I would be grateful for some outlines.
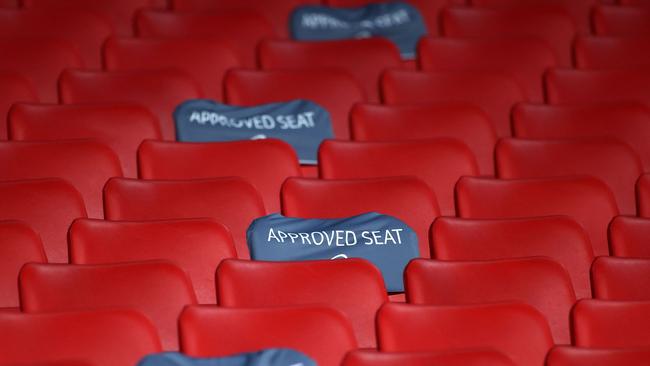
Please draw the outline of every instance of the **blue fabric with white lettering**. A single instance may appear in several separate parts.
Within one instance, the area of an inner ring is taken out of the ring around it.
[[[177,140],[193,142],[226,141],[268,138],[275,138],[283,140],[292,146],[303,164],[317,164],[317,148],[323,140],[333,137],[333,133],[330,116],[327,110],[313,102],[305,100],[297,100],[246,107],[233,106],[219,103],[211,100],[197,99],[186,101],[178,106],[174,112]]]
[[[348,258],[363,258],[373,263],[381,272],[388,291],[395,292],[403,292],[403,271],[410,260],[419,256],[418,238],[416,234],[408,225],[393,217],[372,212],[347,218],[335,219],[306,219],[285,217],[276,213],[256,219],[248,228],[247,239],[252,259],[272,261],[293,261]]]
[[[239,354],[234,356],[222,357],[200,358],[187,356],[177,352],[166,352],[149,355],[142,359],[136,366],[317,366],[316,362],[300,352],[288,349],[268,349],[263,351]]]
[[[398,47],[403,58],[410,59],[415,58],[417,41],[428,33],[423,18],[417,8],[407,3],[401,2],[386,2],[384,3],[372,3],[365,6],[353,8],[344,8],[314,5],[308,5],[297,7],[291,15],[290,24],[292,37],[296,40],[315,41],[377,37],[384,37],[390,40]]]

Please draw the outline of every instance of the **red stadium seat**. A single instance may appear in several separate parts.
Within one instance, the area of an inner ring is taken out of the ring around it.
[[[643,37],[650,34],[650,9],[638,7],[608,6],[599,6],[594,9],[593,16],[593,22],[596,35],[603,36],[636,36]]]
[[[609,228],[609,236],[610,250],[613,255],[619,257],[629,257],[646,258],[650,259],[650,245],[648,245],[647,238],[650,237],[650,220],[642,218],[620,216],[611,221]]]
[[[219,178],[214,179],[179,181],[149,181],[130,179],[111,179],[104,188],[104,205],[106,220],[160,220],[190,218],[211,218],[224,225],[229,229],[233,237],[239,258],[248,258],[249,254],[246,242],[246,230],[253,220],[266,214],[261,196],[251,184],[240,178]]]
[[[599,257],[594,261],[591,272],[593,281],[594,297],[603,300],[634,301],[643,301],[650,300],[650,259],[605,257]]]
[[[357,179],[396,176],[414,176],[420,179],[428,185],[436,195],[442,215],[454,215],[454,187],[458,179],[462,176],[470,176],[479,174],[476,160],[469,149],[462,143],[452,139],[441,138],[429,140],[390,142],[356,142],[329,140],[323,142],[319,149],[319,169],[320,177],[324,179]]]
[[[64,179],[71,183],[81,193],[90,217],[97,218],[102,218],[102,202],[101,191],[108,178],[122,176],[119,160],[113,151],[105,145],[89,140],[67,140],[65,141],[35,142],[0,142],[0,166],[4,167],[0,171],[0,180],[17,180],[55,177]]]
[[[575,221],[567,217],[555,216],[539,218],[498,219],[463,219],[447,217],[438,218],[431,227],[432,256],[440,260],[463,261],[473,261],[540,256],[550,257],[562,265],[569,272],[577,298],[591,298],[591,287],[589,273],[594,257],[590,240],[583,228]]]
[[[536,178],[581,175],[590,175],[605,182],[614,194],[621,212],[625,214],[635,214],[635,199],[634,186],[638,178],[643,172],[643,168],[640,158],[628,145],[613,139],[541,140],[511,139],[502,139],[497,144],[495,151],[496,164],[498,177],[504,179]]]
[[[304,353],[312,358],[321,366],[338,366],[346,352],[357,347],[352,329],[345,315],[332,309],[319,307],[263,308],[222,308],[210,306],[192,306],[185,309],[179,320],[182,351],[191,356],[207,357],[212,356],[225,356],[245,352],[258,351],[265,348],[291,348]]]
[[[163,9],[167,7],[167,0],[92,0],[94,1],[80,0],[22,0],[23,7],[46,10],[66,10],[70,9],[77,10],[84,10],[99,14],[110,21],[115,33],[122,36],[128,36],[133,35],[134,31],[133,19],[137,11],[141,9],[159,8]]]
[[[98,15],[81,10],[65,9],[30,9],[28,10],[0,10],[0,38],[52,38],[66,42],[75,49],[74,53],[80,55],[84,66],[98,70],[101,66],[101,45],[114,32],[108,20]],[[41,67],[47,63],[40,62]]]
[[[632,366],[646,366],[650,360],[650,348],[614,349],[589,349],[574,347],[559,346],[552,349],[549,353],[547,359],[547,366],[617,366],[621,365]]]
[[[590,16],[592,8],[597,2],[597,0],[534,0],[530,1],[508,0],[470,0],[470,4],[476,6],[492,7],[497,8],[503,8],[518,7],[532,9],[539,9],[552,8],[566,11],[572,18],[577,27],[581,33],[587,34],[591,34],[591,27]]]
[[[312,4],[320,4],[319,0],[277,0],[273,1],[263,0],[249,0],[245,1],[235,0],[171,0],[172,8],[176,11],[191,11],[195,12],[237,10],[252,10],[264,15],[272,24],[277,34],[284,38],[289,36],[289,17],[294,8],[298,6]]]
[[[18,74],[7,72],[0,72],[0,121],[6,121],[8,113],[12,104],[19,102],[34,102],[38,101],[36,90],[32,86],[29,80]],[[0,123],[0,140],[7,140],[7,128],[6,123]]]
[[[636,185],[637,207],[637,214],[641,217],[650,218],[650,174],[646,173],[639,178]]]
[[[57,82],[60,74],[65,68],[80,67],[82,63],[77,51],[69,44],[61,41],[48,39],[23,39],[15,37],[0,40],[0,53],[11,57],[0,57],[0,69],[18,74],[23,77],[29,82],[29,86],[23,85],[20,90],[29,89],[16,96],[21,98],[30,97],[27,101],[36,100],[53,103],[58,101]],[[21,101],[17,98],[14,102]],[[2,13],[0,9],[0,19]],[[13,76],[14,80],[18,76]]]
[[[496,366],[515,366],[507,356],[495,351],[482,351],[467,350],[440,352],[379,352],[372,350],[356,350],[347,354],[341,366],[395,366],[399,365],[420,366],[444,365],[447,366],[483,366],[487,365]]]
[[[73,312],[45,314],[0,313],[0,342],[4,345],[0,350],[0,358],[4,365],[47,365],[70,366],[74,365],[113,366],[132,366],[147,354],[161,352],[160,340],[155,328],[146,317],[134,311],[120,310],[103,311]]]
[[[552,104],[608,103],[623,102],[640,102],[650,107],[650,70],[638,70],[628,69],[588,71],[580,70],[556,69],[550,71],[546,74],[545,81],[547,92],[547,103]]]
[[[350,134],[349,127],[349,112],[355,102],[365,102],[365,94],[360,84],[348,73],[337,70],[286,70],[264,71],[234,70],[227,74],[224,83],[227,102],[234,105],[251,106],[267,103],[287,101],[295,99],[305,99],[317,103],[328,111],[331,117],[334,134],[337,138],[348,139]]]
[[[235,260],[229,260],[222,262],[217,271],[217,282],[219,305],[227,307],[246,307],[251,308],[319,304],[325,304],[345,314],[349,319],[354,329],[359,347],[376,348],[375,329],[375,314],[382,304],[388,301],[385,287],[380,272],[369,262],[359,259],[346,260],[334,260],[291,262],[270,262]]]
[[[629,68],[645,68],[650,67],[650,47],[646,38],[640,37],[614,38],[616,37],[580,37],[576,40],[575,47],[575,54],[577,67],[583,69],[606,69]]]
[[[621,348],[650,347],[650,302],[587,300],[580,300],[573,309],[573,329],[574,345],[578,347],[591,348]]]
[[[366,39],[359,39],[313,42],[300,42],[284,40],[269,40],[261,42],[258,49],[261,68],[268,70],[279,69],[311,69],[336,68],[349,73],[356,78],[365,89],[365,93],[370,101],[379,102],[379,77],[383,70],[391,68],[401,68],[402,64],[399,52],[395,45],[385,38],[368,38]]]
[[[456,1],[452,0],[408,0],[405,1],[417,8],[424,19],[427,27],[428,33],[434,35],[440,34],[439,14],[442,8],[453,3],[459,3],[465,6],[466,0],[460,0]],[[336,7],[357,7],[366,5],[370,3],[384,2],[380,0],[323,0],[328,5]]]
[[[161,135],[159,123],[155,116],[143,106],[124,104],[101,104],[57,105],[35,104],[16,104],[9,113],[8,125],[9,139],[19,141],[31,141],[93,138],[109,146],[118,155],[124,175],[128,177],[137,177],[137,167],[136,160],[137,148],[144,139],[160,139]]]
[[[187,273],[170,262],[150,262],[96,265],[36,264],[26,264],[21,271],[19,280],[21,308],[24,312],[35,313],[115,308],[126,308],[136,310],[147,316],[157,328],[165,350],[178,350],[177,319],[183,307],[189,304],[195,304],[197,300]]]
[[[142,144],[138,153],[140,177],[144,179],[158,179],[162,180],[179,179],[193,179],[238,176],[246,179],[256,187],[263,197],[265,206],[269,212],[280,212],[280,193],[281,185],[287,177],[300,175],[299,163],[295,153],[291,147],[282,141],[273,139],[262,140],[204,143],[180,143],[147,141]]]
[[[467,177],[460,179],[456,187],[457,212],[459,217],[476,219],[495,218],[510,218],[555,215],[566,215],[571,217],[581,225],[589,235],[596,256],[609,254],[606,232],[607,227],[612,218],[619,214],[614,196],[605,184],[594,178],[581,176],[574,177],[503,180]]]
[[[573,20],[566,12],[551,8],[517,7],[502,9],[468,8],[446,8],[442,14],[442,27],[444,35],[450,37],[478,37],[482,38],[523,37],[535,37],[546,42],[554,51],[558,64],[564,67],[570,67],[572,63],[572,45],[576,32],[576,27]]]
[[[127,71],[173,69],[183,72],[190,76],[201,86],[202,94],[207,98],[219,101],[223,99],[222,81],[225,73],[228,69],[242,65],[237,56],[227,45],[217,41],[191,38],[160,39],[111,38],[104,45],[103,53],[105,68],[110,71]]]
[[[20,269],[25,263],[32,262],[42,263],[47,261],[43,245],[39,236],[27,224],[17,221],[0,221],[0,312],[5,308],[15,308],[19,307],[19,299],[17,282]]]
[[[553,50],[543,41],[536,38],[504,38],[482,39],[448,38],[438,38],[428,37],[421,40],[418,45],[418,62],[421,69],[425,71],[476,71],[499,72],[514,77],[525,91],[528,100],[539,102],[543,102],[544,98],[542,78],[546,69],[555,67],[557,63]]]
[[[73,223],[69,232],[70,262],[76,264],[103,264],[153,260],[167,260],[175,262],[190,275],[199,303],[216,304],[216,297],[214,275],[217,266],[223,259],[237,257],[232,237],[226,227],[212,220],[205,219],[162,221],[111,221],[80,219]]]
[[[431,223],[440,213],[435,196],[429,187],[422,181],[413,177],[396,177],[355,180],[324,180],[293,178],[289,178],[282,187],[282,213],[288,216],[306,218],[330,218],[347,217],[373,211],[393,216],[403,221],[415,231],[418,236],[420,256],[429,258],[429,251],[427,235]]]
[[[203,97],[199,85],[187,75],[175,70],[123,71],[108,72],[78,71],[67,70],[62,74],[59,83],[61,101],[66,104],[83,103],[108,102],[140,104],[150,109],[159,119],[163,137],[168,140],[173,140],[175,136],[175,129],[172,114],[175,108],[181,103],[188,99],[194,99]]]
[[[238,59],[246,68],[257,68],[257,54],[256,50],[258,42],[265,38],[271,38],[275,36],[274,29],[264,16],[254,11],[242,10],[230,11],[206,12],[178,12],[156,11],[142,11],[137,14],[135,22],[137,32],[140,37],[161,38],[175,38],[214,39],[227,44],[232,51],[236,52]]]
[[[542,257],[511,259],[488,261],[442,261],[421,259],[410,262],[405,272],[406,297],[409,303],[424,305],[457,305],[517,301],[533,306],[545,316],[550,326],[555,342],[559,344],[570,344],[569,315],[576,298],[569,275],[563,266],[550,259]]]
[[[444,306],[411,305],[390,303],[382,306],[377,317],[379,346],[380,351],[391,352],[440,351],[467,348],[488,348],[502,353],[510,358],[517,365],[522,366],[543,365],[547,351],[553,346],[552,336],[544,316],[527,304],[495,304]]]
[[[443,137],[454,138],[466,144],[476,158],[481,174],[492,175],[494,171],[493,153],[496,140],[496,133],[486,114],[478,108],[471,105],[455,104],[441,104],[388,106],[368,104],[356,104],[351,111],[351,127],[353,139],[357,141],[390,141],[413,140]]]
[[[43,243],[48,262],[68,262],[67,234],[68,228],[74,219],[86,216],[86,211],[82,197],[76,189],[68,183],[59,179],[40,179],[42,180],[0,182],[0,220],[19,220],[30,226],[38,235]]]
[[[557,139],[587,137],[603,137],[616,138],[630,145],[639,155],[646,171],[650,171],[650,145],[646,144],[650,137],[650,109],[641,104],[635,103],[572,105],[553,106],[528,104],[523,103],[516,106],[513,110],[513,128],[515,137],[539,139]]]
[[[426,73],[409,71],[389,71],[384,73],[382,80],[383,101],[389,105],[453,102],[471,103],[482,109],[490,118],[499,136],[510,136],[510,110],[517,102],[526,101],[525,91],[513,78],[497,73],[466,71],[468,72],[430,72]]]

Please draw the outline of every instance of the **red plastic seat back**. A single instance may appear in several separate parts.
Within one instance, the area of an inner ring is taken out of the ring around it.
[[[288,216],[306,218],[334,218],[347,217],[372,211],[393,216],[403,221],[418,234],[420,254],[423,257],[429,257],[428,240],[427,236],[429,228],[435,217],[441,215],[438,206],[435,196],[429,187],[419,179],[412,177],[396,177],[394,178],[380,178],[357,180],[324,180],[291,178],[286,181],[282,189],[282,213]]]
[[[95,139],[105,144],[113,150],[119,158],[124,175],[128,177],[137,177],[136,155],[138,146],[146,139],[160,139],[161,135],[159,123],[155,116],[144,107],[138,105],[122,104],[89,104],[67,105],[25,104],[16,104],[9,113],[8,130],[11,140],[39,141],[69,139]]]
[[[517,37],[535,37],[546,42],[554,51],[558,64],[564,67],[570,67],[572,63],[572,43],[576,33],[576,26],[568,13],[554,8],[519,7],[496,9],[465,8],[458,7],[445,9],[442,14],[442,27],[444,36],[459,37],[480,37],[484,38]]]
[[[269,212],[278,212],[280,208],[280,187],[287,177],[300,176],[300,167],[296,154],[291,146],[282,141],[273,139],[262,140],[204,143],[182,143],[147,141],[142,144],[138,153],[140,177],[144,179],[193,179],[238,176],[247,180],[257,188],[263,197],[265,205]]]
[[[66,104],[106,102],[139,104],[148,108],[160,121],[162,134],[165,139],[170,140],[175,139],[175,128],[172,113],[179,104],[189,99],[203,98],[199,84],[182,72],[174,70],[118,71],[110,72],[80,71],[68,70],[62,74],[59,83],[61,101]]]
[[[510,110],[518,102],[526,101],[525,91],[512,77],[499,73],[475,71],[455,72],[440,72],[386,71],[382,79],[383,102],[391,105],[408,104],[441,103],[455,102],[470,103],[481,108],[490,118],[499,136],[510,136]]]
[[[482,366],[486,365],[499,366],[515,366],[507,356],[495,351],[475,351],[469,350],[465,351],[429,352],[378,352],[374,350],[356,350],[347,354],[341,366],[390,366],[399,365],[422,366],[440,365],[453,366]]]
[[[608,6],[598,6],[594,8],[593,17],[593,22],[596,35],[603,36],[637,36],[642,37],[650,34],[650,9],[638,7]]]
[[[477,71],[500,72],[514,77],[525,91],[528,99],[535,102],[543,102],[544,98],[542,77],[546,69],[557,66],[556,57],[552,49],[544,42],[536,38],[500,38],[482,39],[440,38],[428,37],[422,39],[418,44],[418,62],[421,69],[425,71]]]
[[[0,220],[18,220],[23,222],[35,231],[42,241],[48,262],[68,262],[67,234],[68,228],[74,219],[87,216],[83,200],[79,192],[71,184],[59,179],[43,179],[40,180],[0,182]]]
[[[155,328],[145,316],[134,311],[120,310],[106,310],[44,314],[32,314],[0,312],[0,341],[4,345],[0,350],[0,358],[6,365],[59,365],[132,366],[149,353],[161,352],[160,340]],[[61,363],[54,362],[62,359]]]
[[[545,81],[547,92],[547,103],[552,104],[608,103],[629,102],[638,102],[650,107],[650,70],[636,70],[628,69],[587,71],[581,70],[555,69],[549,71],[546,75]]]
[[[5,181],[46,178],[61,178],[72,184],[81,194],[86,205],[90,217],[102,218],[102,200],[101,193],[103,186],[109,178],[122,176],[119,160],[113,151],[105,145],[91,140],[67,140],[65,141],[37,142],[6,142],[0,143],[0,165],[4,166],[0,173],[0,179]]]
[[[39,101],[54,103],[58,102],[57,81],[62,71],[67,68],[73,68],[82,66],[81,58],[72,45],[63,41],[52,39],[21,39],[18,35],[0,40],[0,53],[12,56],[0,58],[0,69],[21,75],[28,82],[30,86],[22,86],[22,90],[29,90],[15,96],[23,98],[29,96],[28,101],[41,100]],[[18,83],[15,75],[13,83]],[[13,102],[25,101],[17,99]],[[2,89],[7,88],[3,83]],[[0,19],[2,13],[0,9]]]
[[[424,19],[429,34],[436,35],[440,34],[439,14],[442,8],[451,4],[456,4],[465,5],[466,1],[464,0],[407,0],[406,2],[416,7]],[[336,7],[357,7],[364,6],[370,3],[383,2],[379,0],[325,0],[324,2],[328,5]]]
[[[512,218],[537,216],[560,215],[570,216],[583,227],[588,234],[596,256],[609,254],[606,231],[609,221],[619,213],[614,196],[605,184],[593,177],[577,177],[502,180],[481,178],[461,178],[456,188],[456,197],[458,216],[465,218],[481,219],[490,218]]]
[[[476,6],[481,6],[499,8],[522,7],[520,8],[537,9],[552,8],[566,11],[570,15],[580,32],[586,34],[591,33],[591,25],[590,18],[592,7],[598,2],[595,0],[538,0],[529,1],[507,0],[470,0],[470,4]]]
[[[415,176],[427,184],[435,194],[440,207],[441,215],[454,215],[454,187],[458,179],[462,176],[471,176],[479,174],[477,163],[475,158],[471,152],[463,143],[456,140],[440,138],[429,140],[393,142],[354,142],[331,140],[324,141],[319,147],[319,169],[320,177],[326,179],[357,179],[396,176]]]
[[[581,300],[575,306],[572,312],[574,345],[578,347],[591,348],[630,348],[641,347],[648,348],[650,344],[650,301],[614,301],[592,300]]]
[[[70,262],[76,264],[103,264],[153,260],[168,260],[176,263],[190,275],[199,303],[216,304],[216,297],[214,275],[217,266],[223,259],[237,257],[232,237],[226,227],[212,220],[206,219],[151,221],[113,221],[81,219],[74,222],[69,231],[70,251]]]
[[[319,307],[263,308],[222,308],[210,306],[192,306],[185,309],[179,320],[182,351],[191,356],[207,357],[212,356],[227,356],[238,353],[258,351],[267,348],[291,348],[304,353],[315,360],[320,366],[338,366],[346,353],[357,347],[352,329],[346,317],[339,312],[332,309]],[[273,331],[259,331],[264,329]]]
[[[29,226],[22,222],[18,221],[0,221],[0,309],[9,307],[14,308],[20,307],[17,282],[20,269],[25,263],[32,262],[42,263],[47,261],[43,245],[40,238]]]
[[[625,38],[603,37],[581,37],[576,40],[575,47],[575,51],[577,67],[583,69],[605,69],[628,68],[646,68],[650,66],[650,46],[644,37]]]
[[[130,179],[113,179],[108,182],[104,190],[104,207],[107,220],[159,220],[189,218],[211,218],[226,226],[232,234],[239,258],[248,258],[249,254],[246,242],[246,230],[253,220],[266,214],[261,197],[252,185],[240,178],[221,178],[215,179],[176,181],[149,181]]]
[[[80,55],[85,67],[96,69],[101,68],[101,47],[105,40],[113,33],[113,29],[107,19],[99,15],[82,10],[64,9],[27,9],[23,10],[0,10],[0,38],[51,38],[66,42],[75,49],[76,53]],[[39,63],[41,68],[47,63]]]
[[[289,37],[289,17],[292,11],[298,6],[312,4],[320,4],[319,0],[278,0],[270,2],[267,0],[249,0],[244,2],[237,0],[222,0],[218,1],[208,0],[171,0],[172,8],[177,11],[191,11],[196,12],[215,11],[238,10],[252,10],[264,15],[272,24],[277,35],[284,38]]]
[[[227,70],[241,65],[236,54],[227,45],[215,40],[195,39],[190,38],[162,39],[110,38],[104,45],[103,52],[105,68],[110,71],[145,70],[175,69],[190,76],[201,86],[202,94],[207,98],[219,101],[223,99],[223,92],[222,83],[224,74]]]
[[[511,179],[568,176],[578,174],[590,175],[605,182],[614,194],[621,212],[625,214],[635,214],[635,198],[634,187],[637,179],[643,172],[643,167],[639,155],[626,144],[615,139],[597,139],[549,140],[503,139],[496,145],[495,155],[498,177],[504,179]]]
[[[463,142],[470,149],[477,160],[479,169],[482,174],[490,175],[494,174],[493,152],[496,141],[496,133],[488,117],[481,109],[471,105],[455,104],[433,104],[388,106],[369,104],[356,104],[351,111],[351,126],[353,139],[357,141],[389,141],[414,140],[443,137],[453,138]]]
[[[380,309],[377,320],[380,351],[389,352],[439,351],[462,348],[489,348],[507,355],[518,366],[535,365],[543,365],[546,354],[553,345],[553,340],[547,323],[543,315],[528,305],[520,304],[495,304],[444,306],[411,305],[389,303]]]
[[[265,38],[273,38],[275,34],[272,26],[263,15],[255,11],[243,10],[227,10],[229,11],[205,12],[179,12],[157,11],[140,11],[136,17],[135,24],[138,36],[156,38],[177,38],[214,39],[226,44],[231,50],[235,52],[239,61],[247,68],[257,68],[257,54],[256,50],[258,42]],[[220,24],[216,28],[215,24]]]
[[[591,298],[591,287],[589,273],[594,256],[590,240],[583,228],[572,218],[561,216],[538,218],[498,219],[465,219],[446,217],[437,218],[431,229],[432,256],[440,260],[463,261],[474,260],[472,261],[539,256],[550,257],[562,265],[570,275],[577,298]]]
[[[603,300],[636,301],[650,301],[650,259],[630,258],[600,257],[595,260],[592,267],[591,274],[593,279],[594,297]]]
[[[386,39],[382,38],[369,38],[365,39],[359,39],[313,42],[302,42],[279,40],[268,40],[259,44],[259,57],[261,67],[266,70],[281,69],[310,69],[337,68],[347,72],[355,77],[364,88],[366,94],[371,102],[379,102],[379,77],[382,71],[391,68],[401,68],[402,62],[399,52],[395,45]]]
[[[650,237],[650,220],[642,218],[620,216],[613,219],[609,227],[609,239],[611,254],[618,257],[629,257],[646,258],[650,259],[650,246],[647,245],[647,238]]]
[[[484,261],[442,261],[421,259],[410,262],[405,272],[406,297],[409,303],[429,305],[457,305],[516,301],[533,306],[545,316],[550,326],[556,344],[570,344],[569,315],[576,298],[568,273],[560,264],[548,258],[536,257],[530,258]]]
[[[563,346],[561,347],[555,347],[549,354],[547,358],[547,366],[613,366],[617,365],[636,366],[645,366],[650,358],[650,349],[645,348],[623,349],[589,349],[574,347]]]
[[[184,306],[196,303],[196,297],[187,273],[175,265],[161,261],[153,261],[125,264],[85,265],[47,264],[26,264],[19,275],[21,310],[30,313],[35,313],[113,308],[125,308],[139,311],[150,319],[158,330],[165,350],[178,350],[177,319]]]
[[[223,261],[217,271],[217,282],[219,305],[227,307],[268,307],[315,304],[324,304],[340,311],[348,317],[354,329],[360,347],[376,347],[374,316],[380,306],[388,300],[382,277],[379,271],[370,263],[360,259],[289,262],[269,262],[234,260]]]
[[[596,104],[582,105],[558,105],[554,106],[527,104],[523,103],[516,106],[513,110],[513,129],[516,137],[538,139],[556,139],[590,137],[604,137],[615,138],[630,145],[639,155],[646,170],[650,169],[650,146],[646,143],[650,137],[650,109],[639,103],[619,103],[603,105]]]
[[[34,102],[38,101],[37,93],[28,79],[17,73],[5,72],[0,72],[0,120],[5,121],[8,117],[8,113],[12,104],[22,102]],[[7,140],[7,127],[5,123],[0,123],[0,140]]]
[[[84,10],[98,14],[109,20],[116,34],[123,36],[131,36],[134,32],[133,19],[137,11],[143,9],[158,8],[163,9],[167,7],[167,2],[163,0],[95,0],[91,1],[81,0],[22,0],[23,7],[28,8],[47,10],[67,10],[71,9],[78,10]]]
[[[107,180],[112,177],[121,177],[122,173],[119,160],[113,151],[105,145],[91,140],[69,140],[65,141],[37,142],[0,142],[0,166],[4,167],[0,171],[0,180],[16,180],[46,178],[59,178],[67,180],[81,193],[85,203],[90,217],[102,218],[102,189]]]
[[[348,139],[350,134],[349,127],[349,113],[354,103],[365,101],[366,97],[361,85],[348,73],[338,70],[326,69],[328,70],[286,70],[264,71],[234,70],[227,74],[224,81],[226,101],[231,104],[243,106],[252,106],[267,103],[289,101],[295,99],[306,99],[318,104],[329,112],[332,122],[333,133],[337,138]]]

